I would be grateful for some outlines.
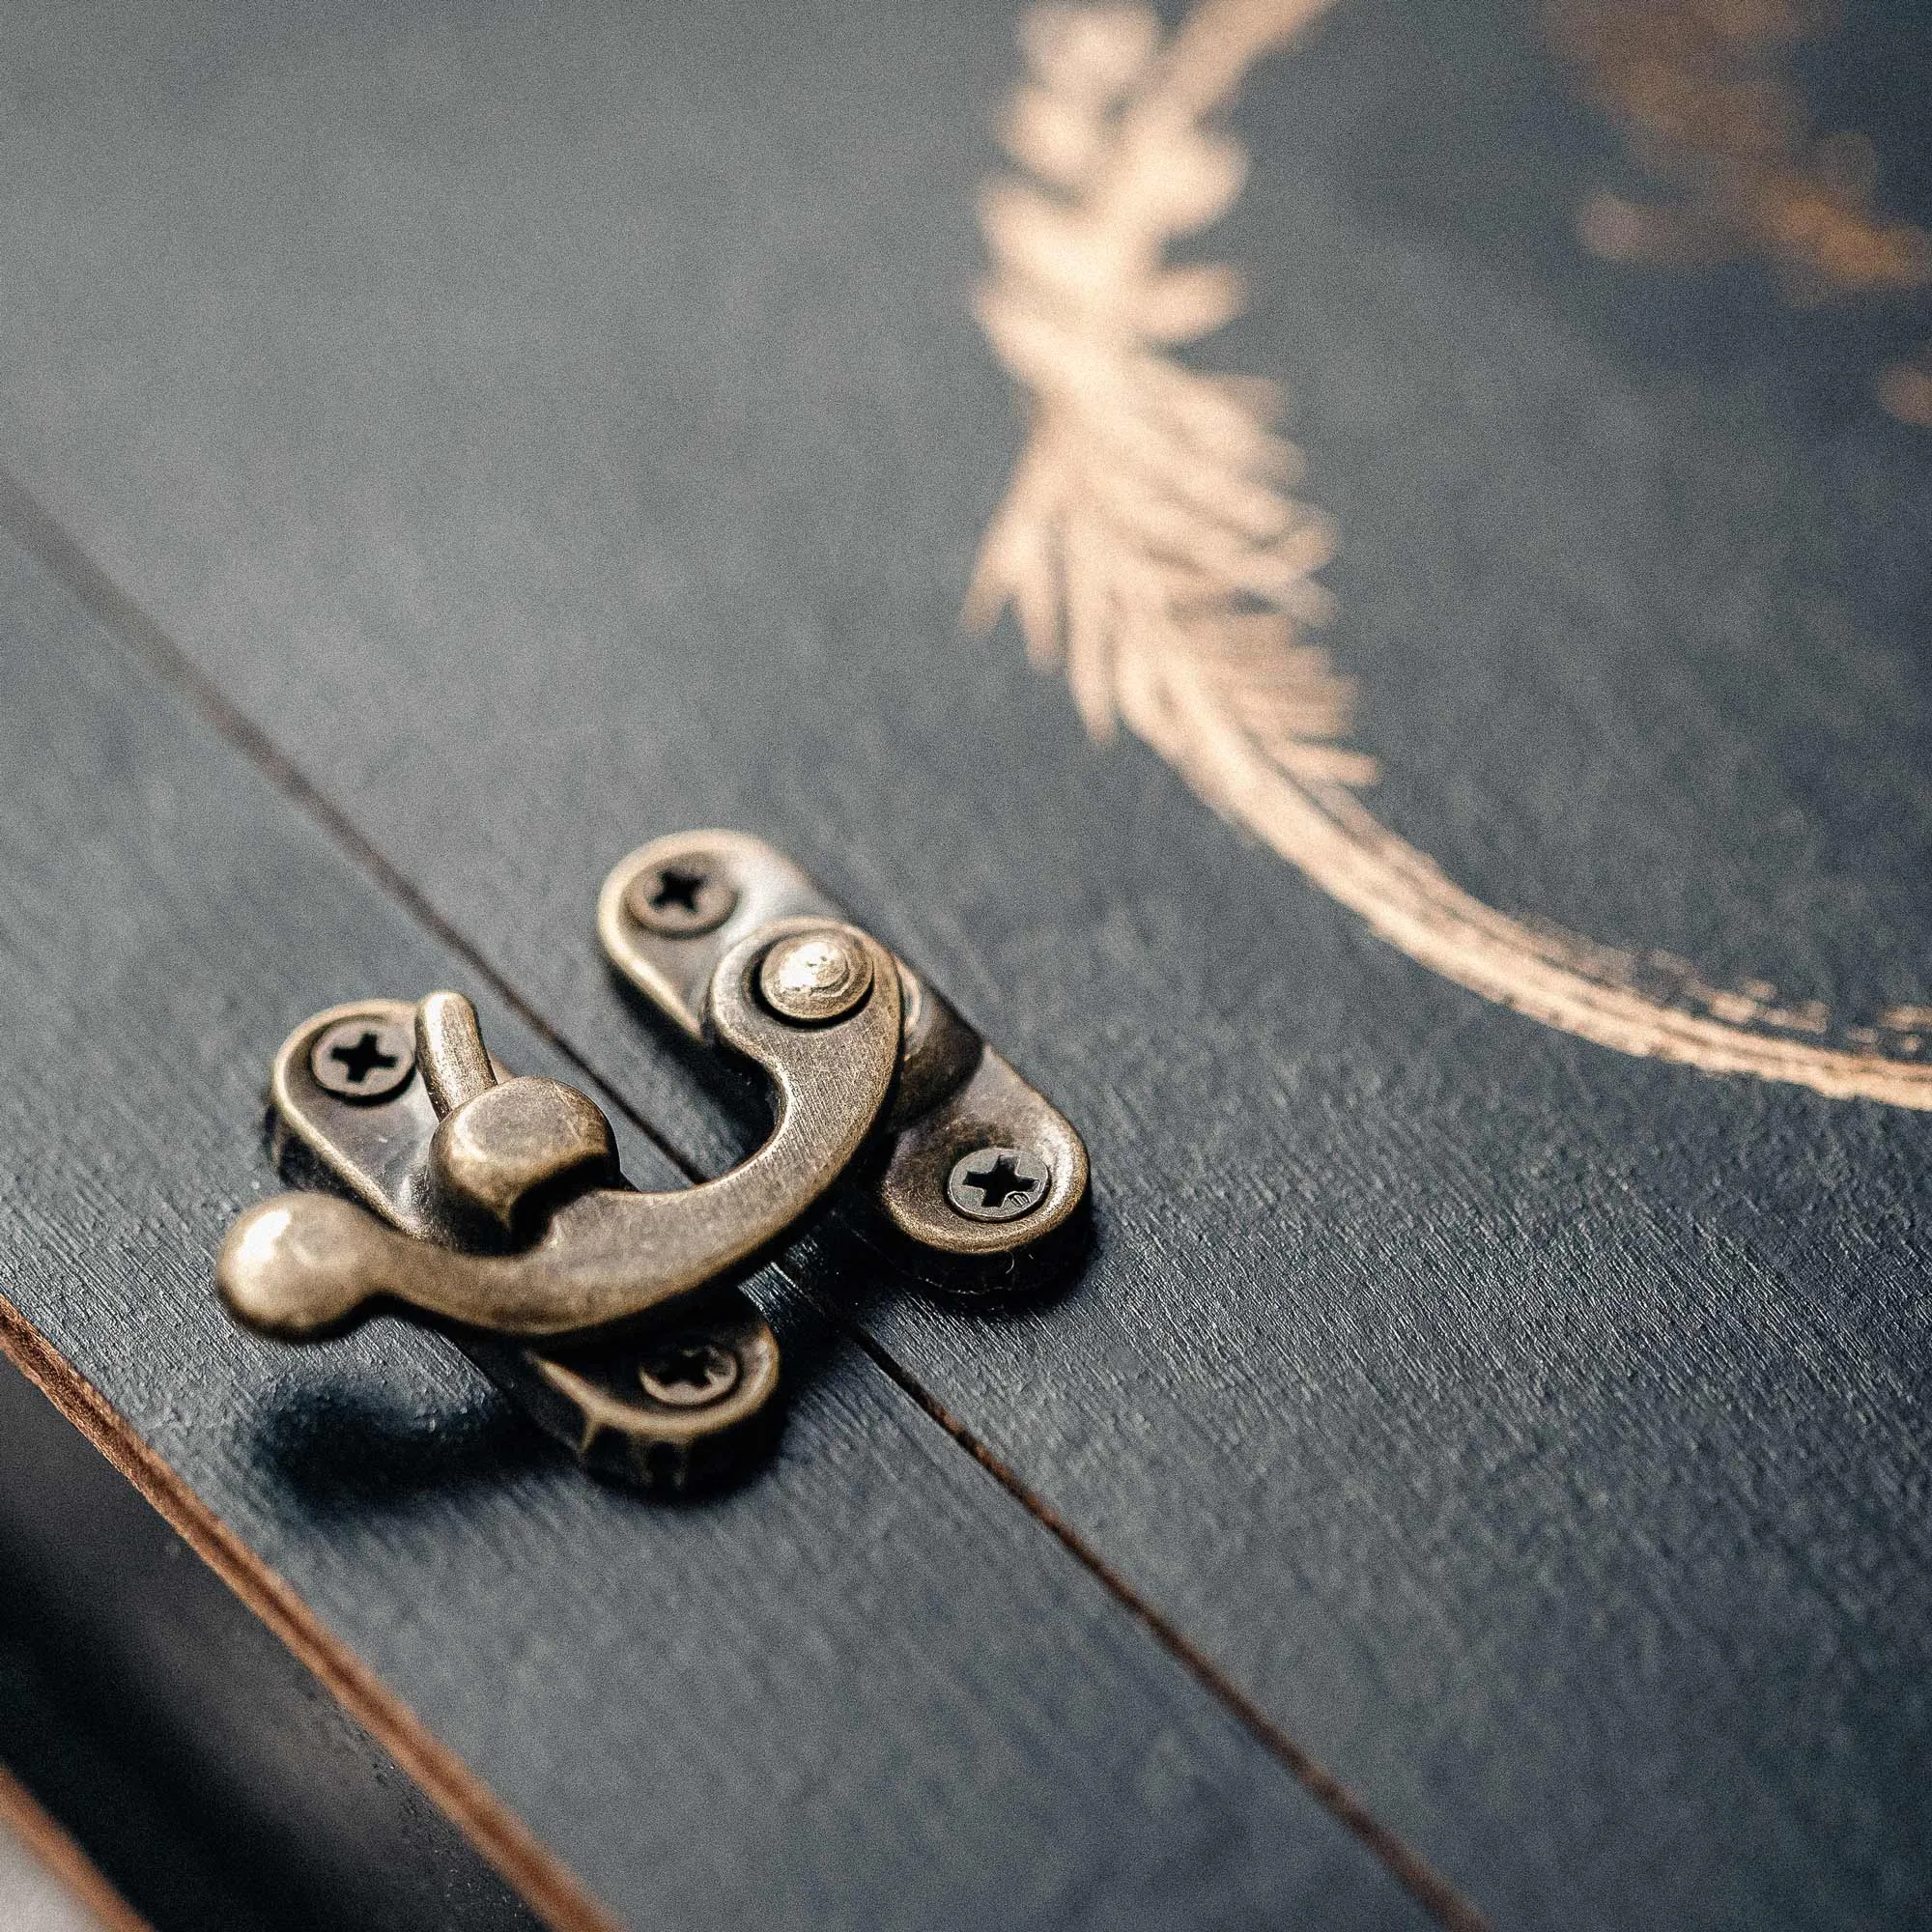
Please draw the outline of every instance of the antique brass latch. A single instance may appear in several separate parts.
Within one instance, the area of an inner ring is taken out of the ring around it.
[[[734,1286],[838,1194],[866,1198],[884,1215],[880,1240],[942,1286],[1026,1288],[1051,1271],[1086,1193],[1087,1155],[1074,1129],[922,979],[839,911],[783,856],[747,835],[710,831],[659,840],[627,857],[606,880],[597,923],[611,964],[690,1040],[764,1075],[772,1130],[753,1154],[720,1177],[668,1192],[640,1192],[621,1179],[610,1122],[589,1096],[554,1079],[510,1075],[485,1049],[473,1006],[459,993],[351,1003],[306,1020],[276,1054],[270,1090],[280,1158],[336,1191],[286,1193],[248,1209],[231,1229],[215,1266],[218,1290],[238,1321],[291,1342],[324,1337],[382,1306],[444,1327],[539,1420],[594,1466],[650,1485],[684,1488],[724,1468],[760,1437],[780,1382],[777,1337]]]

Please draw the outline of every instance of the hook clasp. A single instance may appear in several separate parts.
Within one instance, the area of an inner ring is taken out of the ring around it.
[[[607,883],[601,926],[613,961],[680,1029],[759,1070],[770,1093],[772,1130],[753,1154],[722,1176],[672,1191],[639,1191],[621,1179],[611,1122],[589,1095],[552,1078],[511,1075],[487,1051],[472,1003],[454,991],[335,1007],[296,1028],[275,1057],[270,1087],[280,1158],[309,1165],[334,1191],[286,1192],[249,1208],[232,1226],[215,1264],[216,1288],[238,1321],[291,1343],[323,1338],[385,1306],[443,1328],[586,1462],[650,1485],[689,1486],[750,1443],[778,1388],[778,1341],[735,1286],[847,1179],[870,1193],[899,1236],[949,1264],[1005,1262],[1064,1223],[1086,1188],[1085,1153],[1071,1128],[889,950],[844,919],[781,856],[738,834],[695,834],[634,853]],[[623,945],[647,936],[675,970],[645,984]],[[674,911],[652,924],[625,910],[669,873]],[[722,849],[737,863],[727,878],[714,856]]]

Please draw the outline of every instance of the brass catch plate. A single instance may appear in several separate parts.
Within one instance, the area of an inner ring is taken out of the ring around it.
[[[895,955],[904,1015],[896,1088],[886,1120],[884,1158],[854,1179],[895,1230],[922,1250],[965,1262],[999,1262],[1003,1287],[1027,1277],[1015,1264],[1057,1253],[1087,1194],[1090,1168],[1084,1144],[1065,1117],[991,1047],[922,976]],[[844,920],[847,914],[787,857],[750,834],[708,829],[664,837],[632,852],[610,872],[600,894],[597,929],[610,963],[667,1019],[693,1042],[705,1038],[705,999],[719,961],[741,940],[781,919]]]

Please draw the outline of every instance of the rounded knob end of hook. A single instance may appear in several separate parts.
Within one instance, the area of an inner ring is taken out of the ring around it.
[[[309,1339],[347,1324],[375,1288],[388,1233],[366,1211],[345,1201],[318,1194],[289,1194],[264,1202],[246,1211],[230,1230],[216,1262],[215,1281],[222,1299],[237,1321],[258,1332],[287,1340]]]

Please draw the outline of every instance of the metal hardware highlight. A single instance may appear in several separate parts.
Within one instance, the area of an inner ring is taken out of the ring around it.
[[[297,1341],[342,1328],[378,1294],[446,1321],[516,1337],[583,1336],[629,1322],[730,1272],[793,1227],[840,1175],[868,1136],[889,1094],[900,1037],[898,991],[883,948],[854,931],[851,942],[877,954],[878,984],[840,1020],[802,1024],[766,1009],[751,983],[773,936],[759,934],[733,947],[714,975],[709,1016],[717,1036],[768,1073],[776,1093],[777,1128],[760,1151],[722,1178],[665,1194],[614,1187],[614,1155],[608,1122],[587,1097],[556,1082],[526,1077],[497,1083],[483,1052],[472,1008],[458,994],[432,994],[415,1011],[417,1053],[439,1119],[416,1189],[440,1238],[425,1246],[344,1202],[312,1193],[280,1196],[247,1210],[229,1235],[217,1265],[217,1285],[237,1318],[259,1331]],[[466,1225],[485,1221],[512,1235],[527,1199],[574,1176],[597,1182],[556,1200],[532,1244],[507,1253],[483,1252],[464,1238]],[[284,1121],[300,1122],[307,1096],[292,1079],[306,1056],[278,1061],[273,1102]]]
[[[605,884],[598,923],[611,960],[684,1034],[760,1070],[770,1091],[773,1126],[762,1147],[724,1176],[670,1192],[639,1192],[620,1178],[611,1124],[590,1097],[555,1080],[510,1074],[487,1052],[472,1005],[459,993],[359,1002],[313,1016],[283,1042],[270,1083],[280,1162],[310,1165],[335,1192],[294,1191],[256,1205],[234,1223],[215,1264],[216,1287],[238,1321],[289,1342],[329,1335],[384,1305],[440,1326],[589,1465],[651,1487],[686,1488],[726,1471],[761,1438],[779,1384],[778,1340],[735,1286],[842,1183],[857,1183],[915,1249],[979,1286],[1035,1280],[1086,1190],[1086,1153],[1070,1125],[899,959],[851,923],[784,858],[743,835],[707,832],[656,842],[623,862]]]
[[[515,1080],[481,1048],[469,1001],[445,992],[419,1004],[375,999],[330,1009],[298,1026],[276,1054],[270,1081],[276,1161],[298,1177],[321,1179],[349,1198],[307,1192],[278,1196],[244,1214],[231,1231],[216,1265],[216,1284],[236,1317],[250,1325],[263,1284],[252,1279],[248,1246],[270,1236],[276,1275],[299,1270],[296,1237],[316,1243],[316,1271],[326,1282],[372,1233],[396,1243],[409,1262],[435,1265],[437,1255],[467,1247],[501,1253],[524,1231],[516,1222],[543,1215],[546,1193],[580,1179],[603,1185],[611,1178],[608,1124],[591,1101],[554,1082]],[[536,1348],[494,1337],[482,1328],[440,1324],[534,1417],[593,1469],[648,1487],[683,1491],[728,1474],[762,1443],[780,1384],[778,1339],[742,1295],[727,1289],[675,1301],[675,1331],[587,1342],[570,1338]],[[318,1048],[344,1030],[390,1030],[412,1044],[412,1076],[379,1104],[337,1094],[317,1077]],[[477,1163],[461,1134],[436,1145],[471,1088],[531,1101],[521,1150],[498,1143],[493,1158]],[[708,1373],[699,1390],[671,1364],[670,1350],[687,1343],[700,1321],[704,1349],[729,1358],[732,1369]],[[446,1190],[438,1170],[448,1163],[457,1169],[456,1185]],[[350,1246],[338,1254],[335,1234],[347,1224]],[[414,1048],[419,1017],[431,1048]]]
[[[907,1262],[925,1276],[955,1286],[1022,1287],[1051,1263],[1087,1195],[1087,1152],[1074,1127],[903,960],[894,960],[905,1013],[896,1086],[886,1119],[884,1159],[858,1179],[861,1189],[911,1245]],[[784,855],[749,834],[713,830],[672,835],[633,851],[609,873],[599,897],[598,933],[611,965],[689,1039],[702,1040],[705,988],[727,951],[780,919],[843,920],[842,910]],[[961,1161],[981,1153],[1024,1160],[1031,1199],[1010,1195],[997,1214],[969,1203],[970,1191],[951,1185]],[[730,909],[702,930],[670,930],[643,915],[667,878],[678,881],[682,892]]]

